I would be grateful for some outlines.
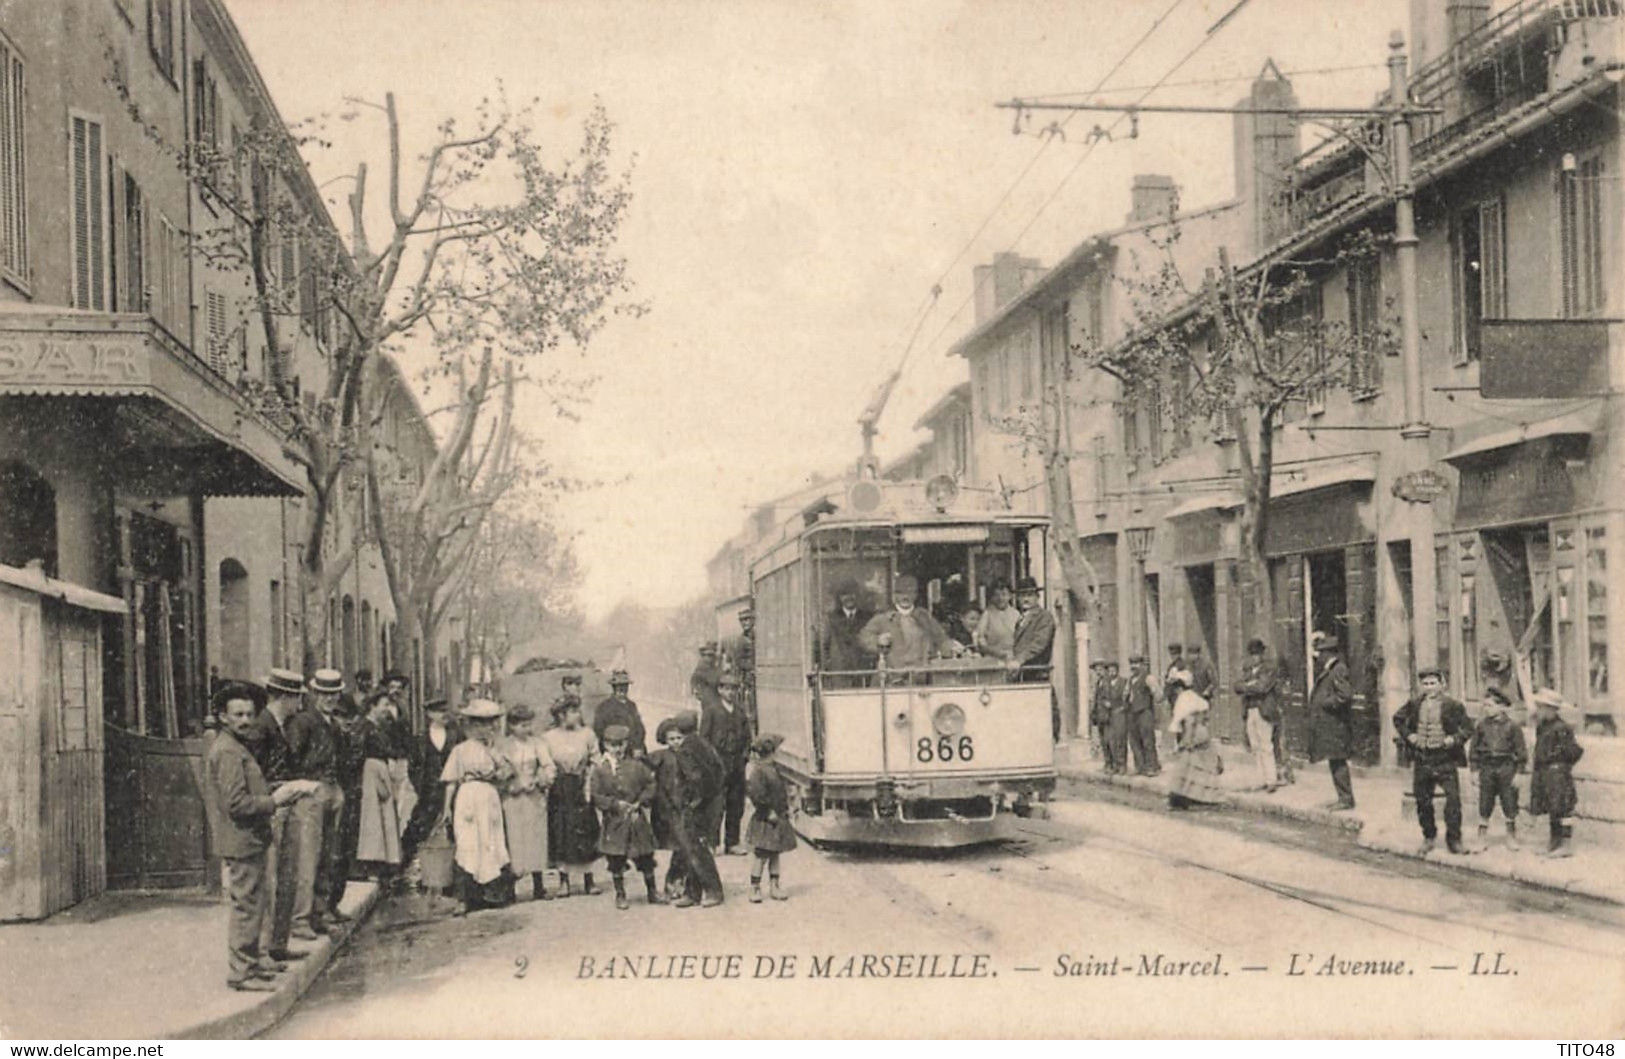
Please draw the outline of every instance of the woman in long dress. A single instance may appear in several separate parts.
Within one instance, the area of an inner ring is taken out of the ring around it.
[[[500,907],[511,899],[510,857],[506,843],[500,789],[510,778],[513,769],[495,752],[502,707],[492,700],[474,699],[462,709],[468,738],[454,747],[446,761],[441,777],[445,787],[445,815],[455,847],[455,872],[463,914],[483,908]]]
[[[1170,779],[1169,804],[1172,809],[1185,809],[1194,804],[1218,804],[1225,800],[1224,789],[1218,781],[1223,769],[1222,761],[1213,746],[1208,721],[1209,702],[1190,688],[1192,677],[1189,670],[1172,671],[1167,678],[1169,686],[1178,688],[1169,730],[1176,738],[1176,755]]]
[[[513,774],[501,793],[511,871],[517,879],[529,874],[533,882],[532,897],[536,900],[552,899],[545,889],[544,872],[548,866],[548,845],[547,791],[555,779],[555,765],[543,739],[533,732],[534,710],[526,704],[517,704],[508,711],[508,734],[500,746],[500,754],[512,767]]]
[[[398,873],[402,860],[400,832],[388,762],[392,746],[385,726],[389,721],[387,693],[379,692],[368,700],[368,715],[358,726],[357,732],[363,764],[361,772],[356,860],[382,884]]]
[[[544,733],[544,742],[556,768],[554,783],[547,802],[549,848],[559,872],[559,897],[569,897],[571,893],[569,875],[575,870],[583,873],[583,893],[590,895],[602,892],[595,887],[591,869],[599,856],[598,846],[600,826],[587,789],[587,777],[593,765],[598,747],[597,735],[583,724],[580,700],[572,696],[562,696],[550,710],[557,726]]]

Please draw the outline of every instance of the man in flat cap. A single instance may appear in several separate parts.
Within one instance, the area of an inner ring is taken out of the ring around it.
[[[1472,724],[1463,703],[1446,694],[1444,669],[1431,665],[1417,671],[1420,694],[1407,701],[1393,716],[1395,735],[1407,745],[1413,763],[1413,793],[1423,841],[1417,855],[1425,856],[1435,848],[1437,829],[1433,801],[1436,788],[1444,792],[1447,849],[1457,856],[1466,852],[1463,843],[1459,768],[1467,763],[1466,746],[1472,734]]]
[[[923,667],[930,658],[963,654],[964,648],[951,639],[939,623],[924,609],[917,606],[918,580],[910,575],[901,575],[894,580],[892,608],[871,618],[859,635],[859,644],[868,655],[877,656],[883,653],[889,670],[902,670]]]
[[[637,704],[628,697],[630,677],[626,669],[616,669],[611,674],[609,682],[613,693],[598,703],[594,711],[592,727],[603,749],[607,750],[605,743],[605,733],[609,727],[617,725],[624,726],[628,731],[628,756],[641,759],[647,755],[645,726]]]
[[[285,961],[273,958],[261,948],[261,935],[267,909],[267,854],[273,840],[272,818],[278,810],[309,793],[307,786],[295,780],[281,784],[273,792],[248,745],[266,694],[258,685],[229,682],[218,687],[213,700],[222,725],[205,754],[204,789],[212,852],[224,862],[230,906],[227,935],[227,984],[236,991],[275,991],[274,977],[288,967]]]
[[[717,658],[719,645],[714,641],[708,641],[698,648],[699,660],[690,677],[690,691],[692,696],[697,699],[702,709],[720,703],[718,684],[722,671]]]
[[[1129,746],[1137,773],[1143,776],[1157,776],[1161,771],[1157,748],[1157,728],[1156,705],[1159,689],[1149,671],[1149,660],[1143,653],[1130,656],[1130,673],[1124,680],[1124,696],[1126,704],[1126,722]]]
[[[1352,710],[1354,694],[1347,666],[1339,656],[1339,644],[1336,637],[1317,630],[1311,639],[1314,652],[1314,680],[1308,703],[1310,756],[1312,761],[1327,760],[1337,798],[1326,806],[1333,811],[1347,811],[1356,808],[1348,762],[1353,750]]]
[[[723,764],[724,813],[721,846],[728,855],[744,855],[747,851],[739,845],[741,822],[744,808],[746,771],[751,735],[748,719],[738,705],[739,682],[736,674],[730,671],[720,676],[718,704],[701,712],[700,735],[715,749]]]

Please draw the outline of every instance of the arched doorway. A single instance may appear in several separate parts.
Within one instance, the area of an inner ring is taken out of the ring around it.
[[[221,678],[247,680],[253,677],[248,571],[240,562],[228,557],[219,564],[219,602],[220,656],[216,663]]]

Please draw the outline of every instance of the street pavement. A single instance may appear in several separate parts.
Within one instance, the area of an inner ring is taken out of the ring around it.
[[[385,902],[273,1037],[614,1036],[1181,1036],[1618,1037],[1625,1029],[1625,911],[1614,905],[1459,872],[1361,847],[1353,836],[1288,820],[1212,811],[1184,815],[1121,800],[1133,792],[1086,791],[1053,803],[1051,819],[1024,821],[1016,842],[950,855],[798,850],[783,858],[789,903],[752,905],[744,900],[749,859],[722,858],[730,900],[718,909],[614,908],[608,896],[523,904],[458,919],[421,897]]]

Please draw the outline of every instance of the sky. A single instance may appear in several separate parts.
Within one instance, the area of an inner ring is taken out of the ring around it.
[[[1191,207],[1226,200],[1233,190],[1229,118],[1143,115],[1135,139],[1124,124],[1091,146],[1090,129],[1113,125],[1112,114],[1078,113],[1056,138],[1016,134],[998,99],[1088,92],[1143,38],[1098,98],[1123,102],[1166,80],[1148,102],[1232,105],[1269,58],[1287,73],[1304,105],[1367,105],[1385,85],[1388,33],[1407,27],[1407,0],[1252,0],[1210,34],[1236,0],[290,0],[225,0],[285,119],[345,110],[343,99],[396,93],[408,146],[427,144],[435,126],[502,85],[513,99],[540,99],[540,134],[567,150],[596,98],[614,120],[616,159],[633,165],[633,202],[620,242],[646,315],[614,319],[570,365],[598,380],[578,420],[561,420],[537,394],[522,397],[519,414],[557,472],[603,484],[560,499],[558,514],[586,569],[582,605],[595,618],[624,600],[672,607],[705,592],[704,562],[739,529],[752,506],[854,462],[860,449],[856,418],[888,372],[905,364],[877,441],[883,459],[911,448],[916,418],[967,372],[946,350],[972,325],[971,267],[1009,249],[1053,263],[1089,234],[1122,224],[1134,173],[1172,174]],[[319,183],[341,175],[380,143],[366,119],[331,127],[339,146],[308,159]],[[1066,115],[1035,117],[1032,130]]]

